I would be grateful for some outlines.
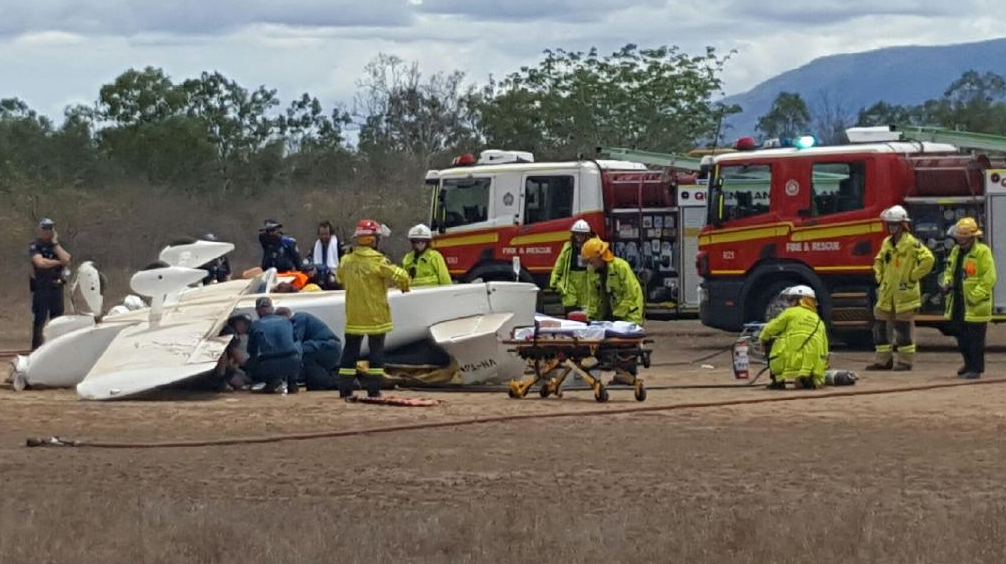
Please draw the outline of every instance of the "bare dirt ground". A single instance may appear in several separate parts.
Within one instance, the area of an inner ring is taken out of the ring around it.
[[[569,392],[564,398],[509,400],[504,393],[398,393],[445,400],[437,408],[394,408],[347,404],[326,393],[282,397],[201,394],[112,403],[83,403],[71,391],[0,392],[0,562],[528,562],[1006,562],[1006,443],[1006,383],[908,393],[624,415],[522,421],[271,444],[173,449],[26,449],[25,437],[60,435],[84,440],[141,441],[224,438],[455,420],[501,415],[616,409],[637,406],[628,390],[613,390],[611,402],[599,407],[588,392]],[[708,361],[716,368],[673,364],[706,355],[730,344],[731,336],[686,321],[654,324],[656,366],[644,374],[652,387],[733,383],[726,354]],[[918,370],[910,374],[867,374],[855,389],[885,389],[950,380],[960,361],[949,340],[930,330],[921,330]],[[815,392],[772,392],[758,388],[653,389],[645,406],[764,397],[776,394],[814,396]],[[990,334],[989,378],[995,378],[1006,357],[1006,327]],[[869,353],[838,350],[832,365],[860,369],[869,359]]]

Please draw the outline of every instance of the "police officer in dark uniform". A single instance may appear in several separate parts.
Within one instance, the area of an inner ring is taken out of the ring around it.
[[[71,256],[60,244],[53,220],[45,218],[40,221],[38,238],[30,244],[30,258],[33,269],[33,275],[30,281],[30,288],[32,295],[33,328],[32,333],[32,351],[42,344],[44,326],[48,320],[61,316],[64,310],[64,301],[63,290],[66,281],[62,271],[71,264]]]
[[[259,239],[263,252],[261,267],[264,271],[274,267],[279,272],[288,272],[301,270],[303,263],[296,240],[283,234],[281,230],[283,225],[272,219],[268,219],[260,230]]]
[[[223,256],[201,266],[200,269],[207,271],[207,275],[203,280],[203,284],[206,285],[216,282],[225,282],[230,280],[232,272],[227,256]],[[207,233],[202,240],[214,242],[218,241],[217,237],[212,233]]]

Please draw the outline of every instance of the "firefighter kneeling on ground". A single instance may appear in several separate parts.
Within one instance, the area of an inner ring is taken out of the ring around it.
[[[946,267],[940,281],[941,291],[947,296],[945,317],[952,322],[959,349],[965,363],[957,372],[958,378],[979,379],[986,368],[984,357],[987,325],[992,315],[992,293],[997,277],[996,269],[991,249],[977,240],[982,234],[974,218],[966,217],[958,221],[950,232],[957,244],[949,255]]]
[[[409,276],[404,270],[396,266],[383,254],[376,249],[379,237],[389,235],[388,229],[371,219],[364,219],[358,223],[354,232],[355,245],[352,252],[342,257],[336,276],[346,293],[345,298],[346,321],[345,326],[345,346],[340,363],[338,384],[340,397],[347,398],[353,395],[357,371],[356,367],[364,337],[369,341],[369,366],[363,383],[369,397],[379,397],[381,382],[384,375],[383,356],[385,335],[393,330],[392,319],[387,293],[389,284],[393,283],[403,292],[409,292]]]
[[[408,236],[412,249],[403,259],[403,268],[408,272],[411,287],[449,285],[453,283],[444,258],[441,253],[431,248],[432,234],[431,229],[422,223],[409,229]]]
[[[794,380],[798,387],[813,389],[825,386],[825,373],[828,368],[828,356],[829,346],[826,327],[817,312],[816,294],[810,286],[800,285],[786,289],[783,294],[790,306],[766,324],[758,337],[764,346],[773,339],[768,358],[772,382],[768,387],[772,389],[785,389],[787,380]]]
[[[877,299],[874,309],[875,324],[873,330],[876,355],[874,363],[865,368],[872,371],[883,370],[908,371],[912,369],[916,348],[914,340],[914,320],[921,306],[920,280],[932,269],[934,262],[933,254],[909,232],[910,219],[904,207],[896,205],[884,211],[880,216],[886,225],[889,235],[883,242],[880,250],[875,259],[873,268],[877,285]]]

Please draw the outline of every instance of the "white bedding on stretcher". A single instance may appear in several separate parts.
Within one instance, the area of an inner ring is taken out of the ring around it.
[[[629,337],[640,336],[644,335],[642,327],[632,323],[619,321],[611,322],[594,322],[590,324],[542,315],[535,315],[535,321],[539,325],[538,334],[553,336],[557,335],[586,340],[601,340],[608,336],[622,336]],[[535,335],[535,327],[523,327],[515,330],[513,336],[515,340],[532,340]]]

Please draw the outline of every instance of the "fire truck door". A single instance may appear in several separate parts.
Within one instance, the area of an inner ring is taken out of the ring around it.
[[[701,281],[695,266],[695,260],[698,250],[698,237],[700,229],[705,225],[707,197],[708,192],[706,185],[686,185],[677,187],[677,198],[679,218],[678,224],[679,228],[677,261],[679,277],[678,284],[678,312],[697,311],[699,306],[699,285]]]
[[[1006,264],[1006,169],[991,169],[986,172],[986,184],[985,188],[986,198],[986,214],[984,228],[986,241],[991,247],[997,267],[1002,273],[1002,266]],[[1001,314],[1006,313],[1006,282],[1000,280],[995,286],[993,292],[993,302],[994,314]]]

